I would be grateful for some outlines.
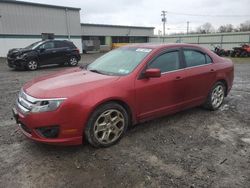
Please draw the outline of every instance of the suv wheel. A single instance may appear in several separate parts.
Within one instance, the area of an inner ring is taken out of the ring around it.
[[[28,60],[27,66],[28,70],[36,70],[38,67],[38,62],[35,60],[30,60],[29,62]]]
[[[69,62],[69,66],[77,66],[78,62],[77,58],[73,56],[71,58],[70,56]]]
[[[225,93],[225,85],[221,82],[217,82],[212,88],[210,92],[206,102],[204,106],[206,106],[204,107],[210,110],[215,110],[219,109],[219,108],[223,102],[224,101]]]
[[[112,145],[118,142],[126,131],[128,124],[129,120],[128,115],[125,109],[120,105],[112,102],[113,103],[108,103],[101,106],[94,111],[94,112],[91,116],[86,126],[85,131],[85,136],[88,141],[92,146],[97,147],[107,147]]]

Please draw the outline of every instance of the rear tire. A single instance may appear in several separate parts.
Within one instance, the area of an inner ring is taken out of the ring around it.
[[[103,147],[108,147],[115,144],[116,143],[120,140],[126,131],[128,126],[129,121],[129,117],[127,111],[120,105],[116,103],[112,102],[99,106],[93,113],[87,123],[85,130],[85,136],[87,141],[93,146],[98,148]]]
[[[224,83],[220,82],[216,82],[210,91],[206,102],[205,101],[204,107],[207,109],[214,111],[218,109],[219,109],[222,104],[224,100],[226,91]]]
[[[74,56],[72,56],[70,57],[68,62],[69,66],[77,66],[78,65],[78,61],[76,57]]]

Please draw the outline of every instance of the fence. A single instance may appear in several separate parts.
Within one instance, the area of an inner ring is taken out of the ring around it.
[[[210,49],[214,49],[214,46],[219,46],[222,48],[227,49],[231,49],[236,46],[238,46],[241,44],[250,43],[250,32],[237,32],[233,33],[225,33],[205,34],[180,35],[161,37],[151,37],[149,38],[149,42],[154,43],[182,43],[199,44],[206,47]]]

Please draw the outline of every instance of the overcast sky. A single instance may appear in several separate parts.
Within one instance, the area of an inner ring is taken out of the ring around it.
[[[167,16],[167,33],[182,32],[186,32],[186,22],[189,21],[191,30],[196,30],[196,28],[206,22],[210,22],[215,28],[225,24],[232,24],[236,26],[245,21],[250,19],[250,0],[82,0],[84,1],[76,0],[24,0],[26,1],[65,6],[69,6],[81,8],[81,22],[86,23],[111,24],[141,26],[152,26],[156,28],[154,33],[158,33],[158,30],[162,30],[161,13],[162,9],[168,11]],[[201,15],[208,15],[206,16],[196,16],[173,14],[175,13],[179,13]],[[227,16],[223,17],[214,15],[236,15],[231,17]],[[208,16],[213,15],[215,16]],[[246,16],[239,16],[244,15]]]

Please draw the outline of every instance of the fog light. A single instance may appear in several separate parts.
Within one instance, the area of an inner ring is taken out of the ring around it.
[[[46,138],[54,138],[58,137],[59,133],[59,126],[52,126],[48,127],[44,127],[38,128],[36,129],[39,134]]]

